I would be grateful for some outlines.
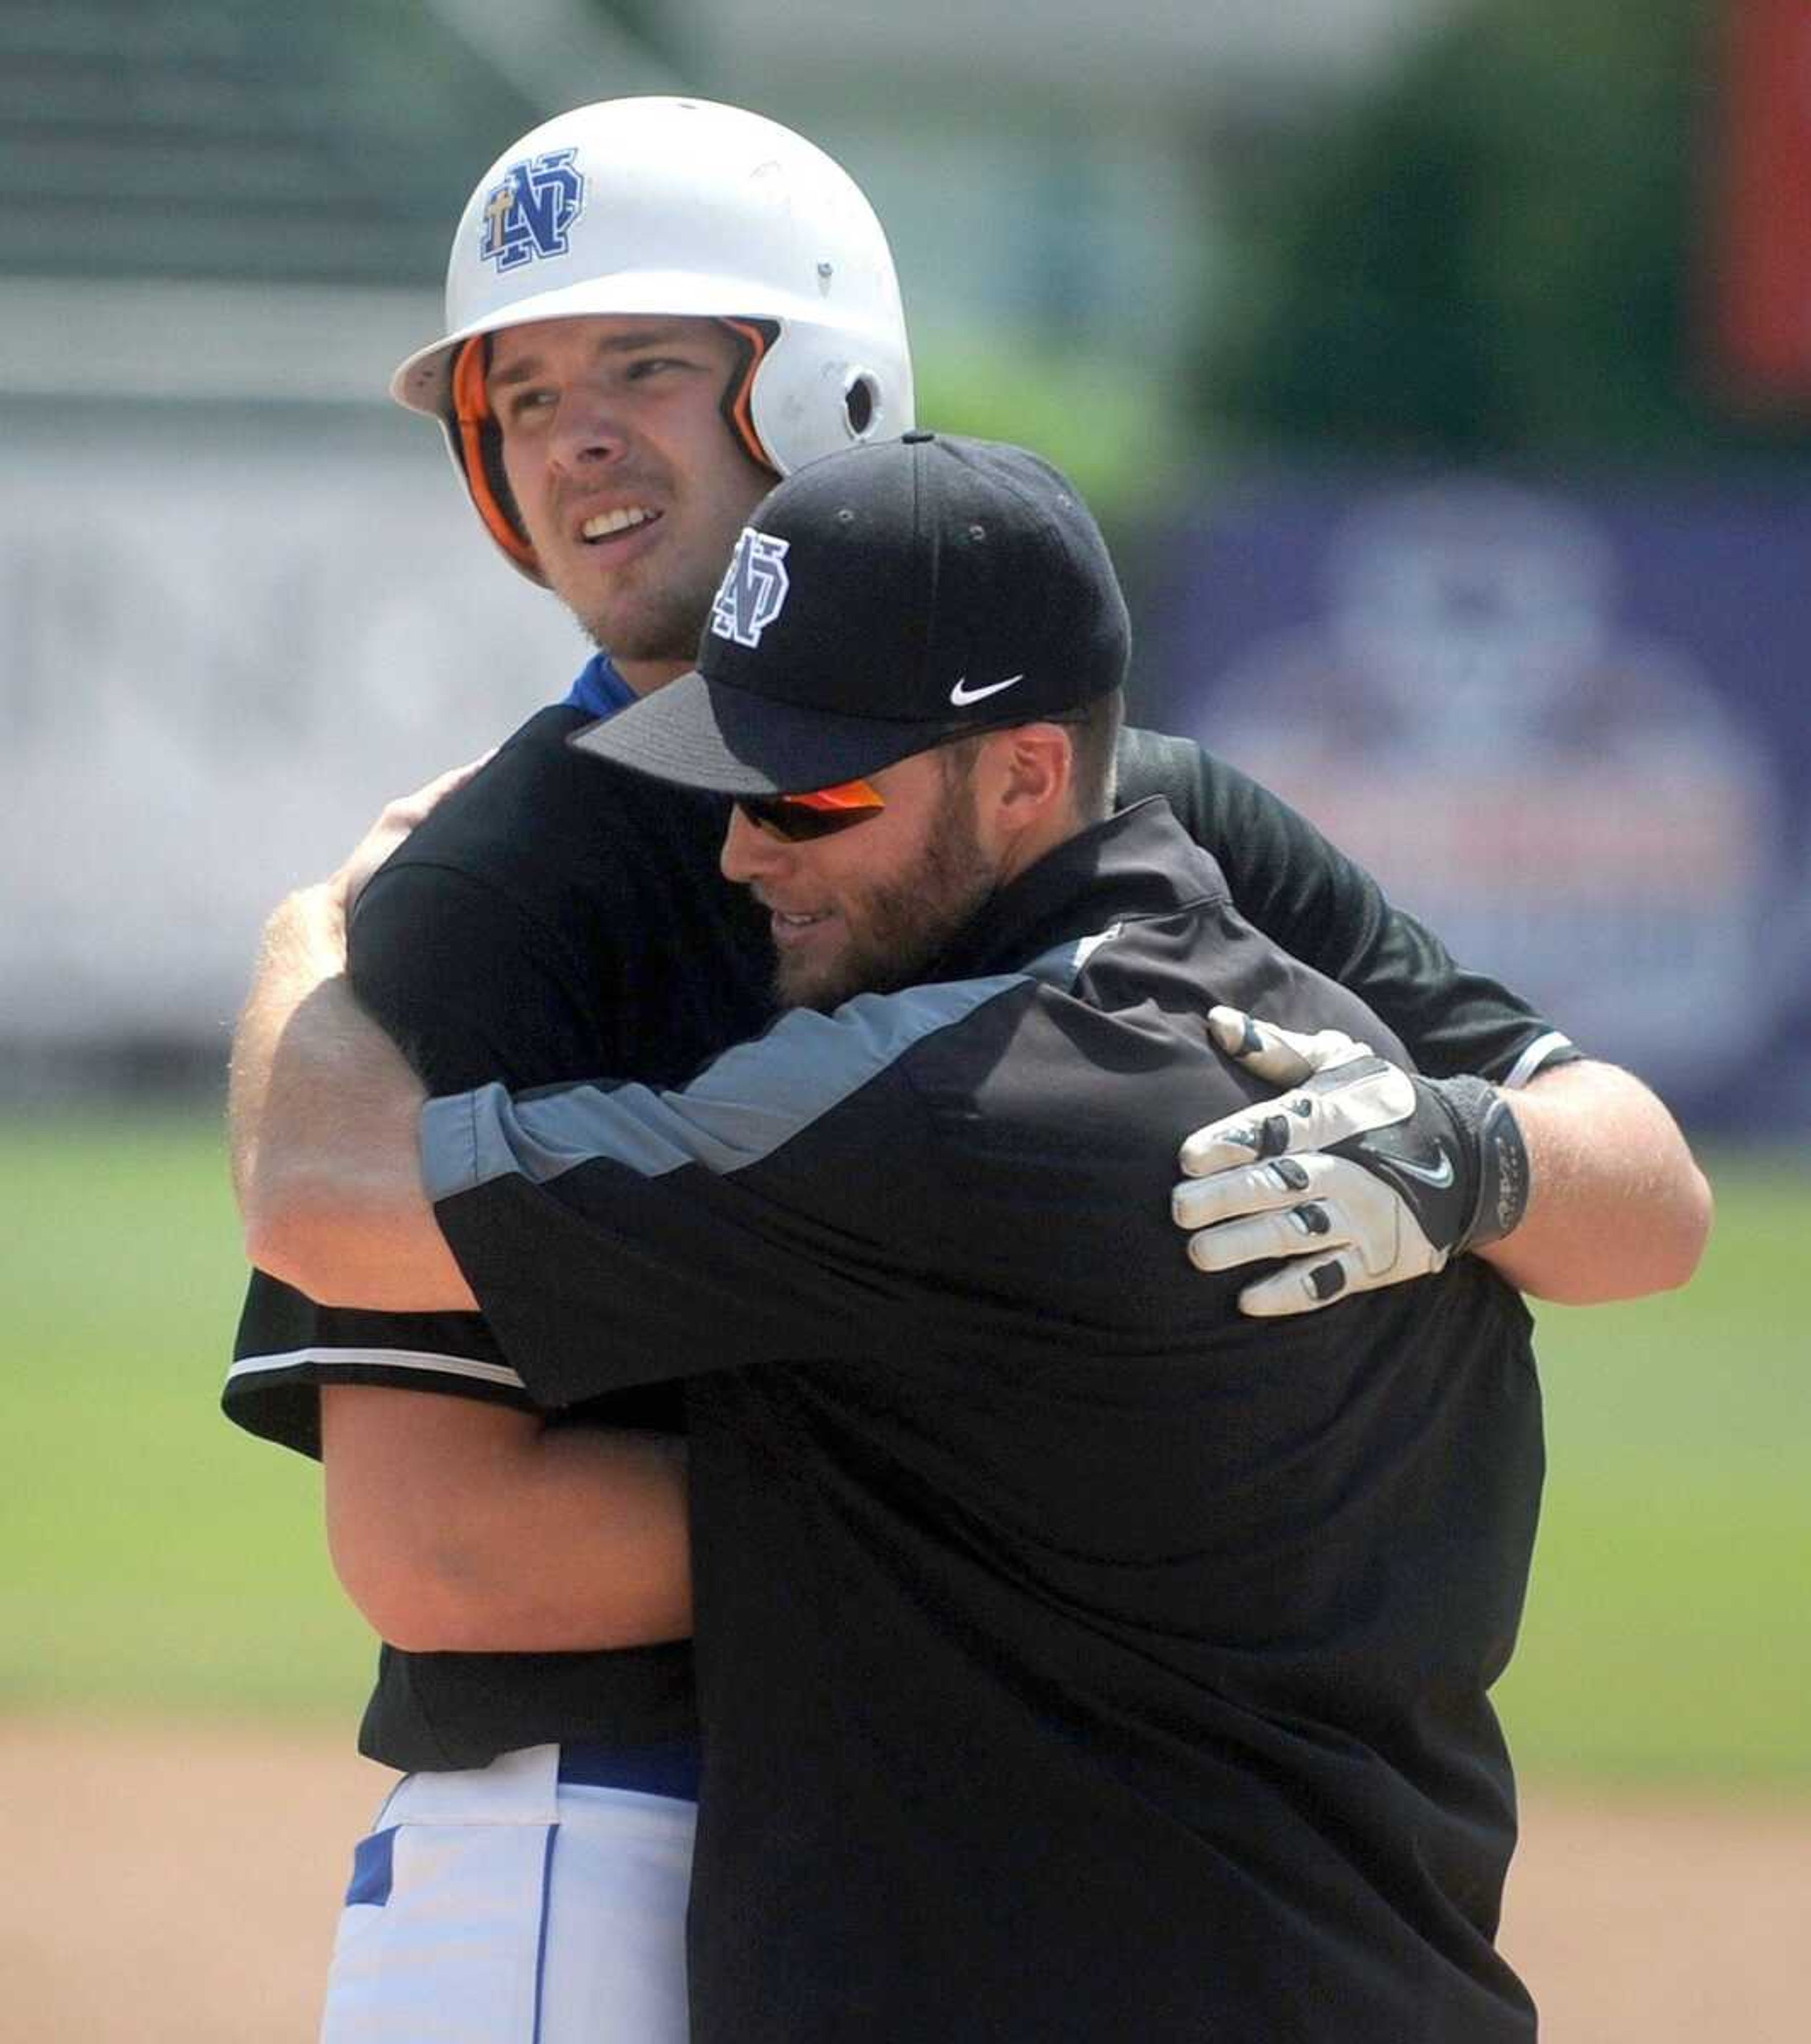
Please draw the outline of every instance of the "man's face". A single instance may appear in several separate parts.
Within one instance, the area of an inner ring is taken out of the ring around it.
[[[494,339],[486,388],[502,432],[505,472],[544,578],[598,645],[607,649],[632,686],[644,689],[670,677],[633,671],[642,664],[690,667],[706,613],[743,524],[775,479],[736,444],[718,408],[739,359],[738,343],[717,322],[700,319],[616,316],[546,321],[502,331]]]
[[[890,991],[916,982],[995,889],[1001,878],[999,859],[982,840],[973,782],[950,751],[917,754],[870,778],[886,807],[837,834],[798,843],[785,842],[736,809],[726,836],[721,862],[726,877],[748,886],[769,913],[776,955],[775,989],[782,1005],[829,1010],[860,991]]]

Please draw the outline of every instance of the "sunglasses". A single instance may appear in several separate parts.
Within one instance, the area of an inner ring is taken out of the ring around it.
[[[748,821],[787,843],[808,842],[836,834],[871,819],[887,806],[885,797],[866,779],[856,779],[812,792],[787,795],[736,797],[733,804]],[[995,729],[1010,728],[1015,719],[999,723],[962,727],[932,741],[932,747],[952,745]],[[1036,720],[1074,729],[1086,721],[1085,711]]]
[[[734,805],[748,821],[786,843],[809,842],[835,834],[871,819],[886,806],[884,796],[867,781],[858,779],[816,791],[792,795],[737,797]]]

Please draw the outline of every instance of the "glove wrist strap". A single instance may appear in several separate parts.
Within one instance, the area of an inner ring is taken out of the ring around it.
[[[1525,1217],[1531,1192],[1531,1171],[1525,1143],[1512,1107],[1497,1089],[1480,1078],[1461,1077],[1441,1082],[1440,1090],[1459,1123],[1471,1139],[1471,1150],[1478,1163],[1478,1184],[1471,1220],[1454,1248],[1455,1253],[1487,1246],[1512,1233]]]

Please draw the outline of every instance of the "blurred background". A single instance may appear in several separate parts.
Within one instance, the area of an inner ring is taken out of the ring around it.
[[[1589,1048],[1640,1070],[1685,1119],[1719,1189],[1719,1230],[1701,1278],[1679,1297],[1541,1318],[1552,1474],[1528,1626],[1500,1701],[1527,1781],[1567,1812],[1678,1807],[1784,1815],[1784,1893],[1811,1906],[1811,1348],[1794,1276],[1811,1244],[1811,10],[1799,0],[0,0],[0,1240],[8,1354],[0,1412],[0,1746],[31,1778],[30,1739],[65,1723],[256,1727],[348,1744],[370,1654],[325,1564],[313,1468],[232,1433],[213,1410],[242,1280],[217,1133],[225,1043],[263,914],[283,890],[329,868],[388,796],[478,751],[564,688],[586,650],[560,610],[498,565],[426,423],[386,402],[392,366],[441,329],[438,293],[452,225],[475,179],[528,126],[584,99],[681,90],[758,108],[823,144],[866,188],[891,233],[914,335],[924,423],[1028,441],[1071,470],[1104,517],[1134,601],[1139,720],[1194,736],[1279,788],[1472,961],[1517,985]],[[1674,2011],[1727,2023],[1735,1961],[1695,1970],[1648,1925]],[[92,2034],[45,2007],[9,2037]]]

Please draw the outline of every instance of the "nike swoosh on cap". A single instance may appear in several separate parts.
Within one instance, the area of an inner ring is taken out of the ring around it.
[[[958,681],[950,691],[949,700],[952,706],[967,706],[1016,686],[1025,678],[1022,671],[1005,680],[970,689],[966,676]]]

